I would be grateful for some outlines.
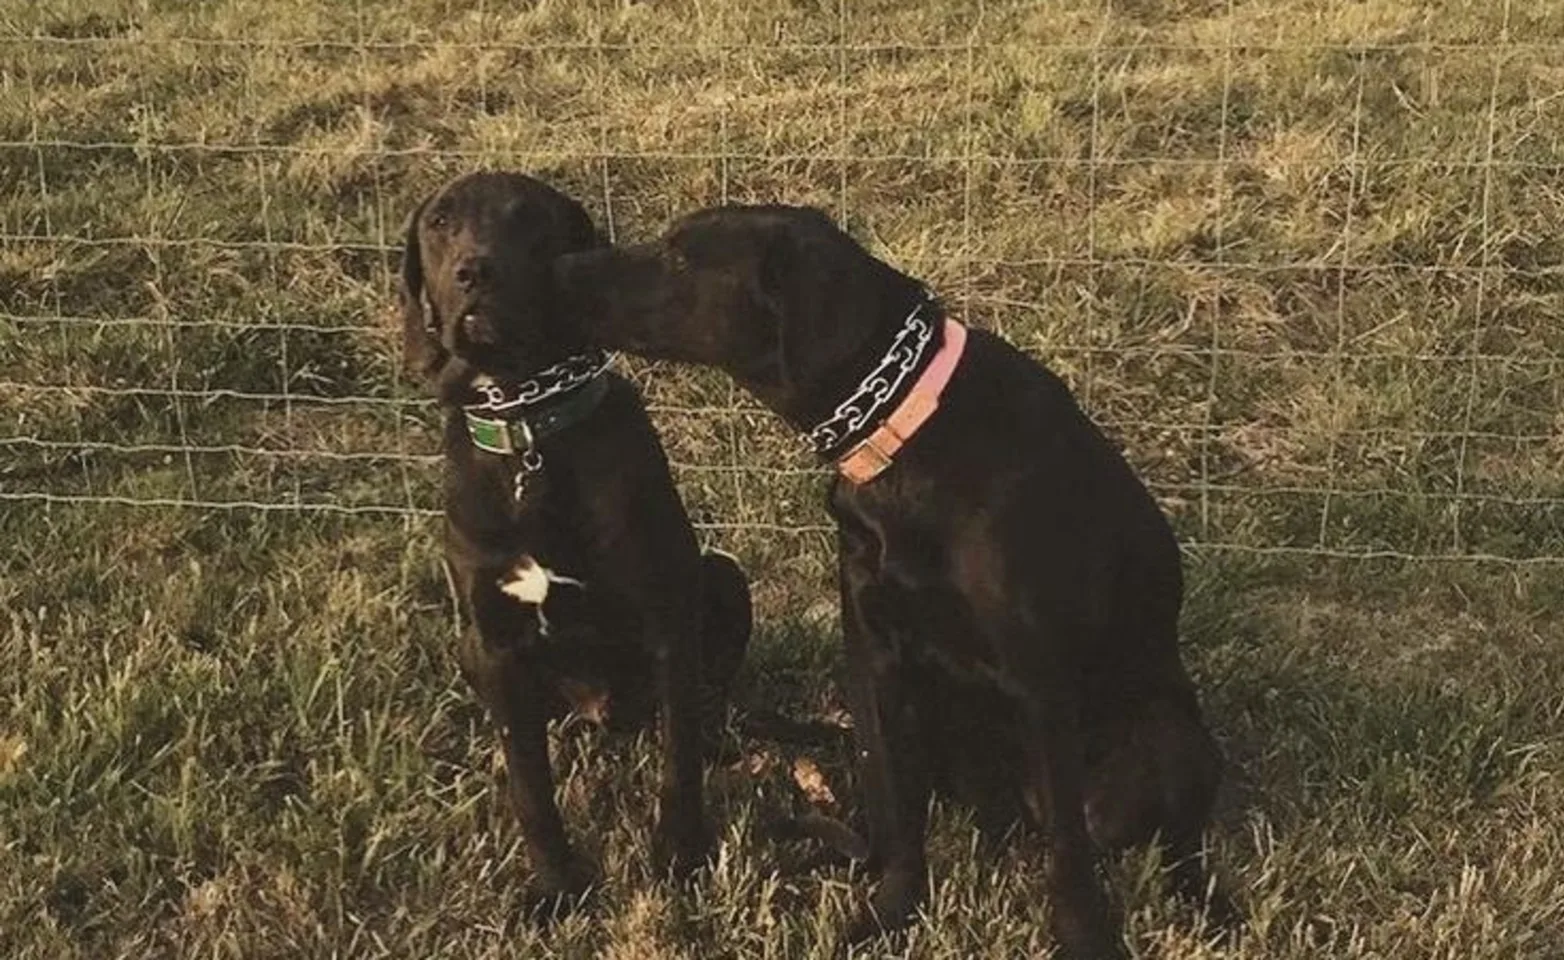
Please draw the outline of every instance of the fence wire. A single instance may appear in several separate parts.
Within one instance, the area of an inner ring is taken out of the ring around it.
[[[438,515],[438,411],[402,373],[387,317],[405,213],[445,176],[486,165],[532,170],[578,195],[613,237],[648,237],[680,210],[727,201],[807,202],[827,209],[892,263],[931,282],[957,317],[1000,332],[1063,375],[1144,475],[1192,549],[1284,556],[1542,564],[1564,561],[1564,230],[1564,43],[1503,4],[1472,37],[1279,41],[1248,29],[1232,2],[1201,31],[1128,30],[1110,10],[1027,35],[1026,4],[969,4],[948,39],[881,41],[875,23],[841,1],[787,38],[734,40],[731,26],[690,41],[668,24],[639,41],[567,26],[545,41],[528,40],[525,14],[477,8],[447,37],[429,23],[406,39],[387,39],[387,7],[360,1],[317,35],[231,36],[201,18],[0,18],[0,168],[5,173],[0,270],[0,501],[18,509],[66,507],[339,515],[421,522]],[[772,419],[720,377],[620,359],[643,387],[700,530],[742,543],[830,533],[817,501],[824,473]]]

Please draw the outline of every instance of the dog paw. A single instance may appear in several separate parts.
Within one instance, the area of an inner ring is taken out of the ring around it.
[[[1213,889],[1201,904],[1195,904],[1196,909],[1203,914],[1205,928],[1208,932],[1218,935],[1224,943],[1234,943],[1240,938],[1245,922],[1244,916],[1227,896],[1220,889]]]
[[[698,812],[692,815],[661,816],[654,831],[652,850],[652,867],[659,876],[671,876],[676,880],[684,880],[706,861],[715,845],[715,838],[702,815]]]
[[[589,861],[576,856],[567,867],[541,874],[530,884],[523,896],[523,914],[532,922],[547,925],[564,918],[582,906],[588,898],[597,879],[596,870]]]
[[[1113,922],[1106,899],[1095,883],[1081,884],[1069,892],[1054,889],[1051,930],[1058,947],[1057,955],[1065,960],[1123,960],[1127,957],[1117,925]]]
[[[869,844],[863,835],[841,820],[812,812],[797,816],[786,817],[771,821],[763,826],[763,830],[774,840],[781,842],[803,842],[813,844],[814,848],[804,857],[792,862],[787,872],[796,875],[834,867],[843,867],[855,862],[867,864],[870,856]]]
[[[868,903],[849,923],[843,932],[843,940],[848,944],[856,944],[880,935],[897,931],[909,925],[922,898],[926,881],[923,870],[887,869]]]

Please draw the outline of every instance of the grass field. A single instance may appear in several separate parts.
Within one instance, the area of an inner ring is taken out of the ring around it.
[[[1217,948],[1179,924],[1144,855],[1110,865],[1137,956],[1176,958],[1564,958],[1564,120],[1564,5],[1536,0],[929,0],[687,0],[572,3],[32,0],[0,9],[0,958],[128,957],[824,957],[856,887],[846,872],[790,876],[758,823],[804,803],[775,749],[709,775],[725,838],[716,864],[682,891],[647,878],[652,745],[568,732],[557,743],[566,815],[606,876],[594,909],[544,933],[514,921],[527,869],[494,782],[494,744],[451,659],[451,614],[437,563],[434,411],[399,374],[387,318],[401,220],[423,192],[459,170],[516,166],[573,191],[617,238],[647,238],[679,211],[722,200],[774,199],[823,205],[886,258],[927,279],[968,322],[1000,330],[1065,376],[1149,480],[1188,544],[1187,654],[1233,768],[1213,841],[1221,873],[1250,918],[1241,942]],[[836,627],[818,472],[776,424],[717,377],[627,364],[643,383],[702,535],[740,555],[755,580],[760,632],[739,703],[813,714],[835,703]],[[1036,844],[980,851],[961,809],[938,808],[927,922],[869,955],[1010,958],[1047,952]],[[818,756],[839,796],[853,796],[844,757]]]

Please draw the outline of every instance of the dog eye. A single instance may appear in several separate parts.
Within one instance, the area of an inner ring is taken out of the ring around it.
[[[448,225],[448,217],[442,212],[432,212],[427,221],[427,224],[430,228],[438,230],[443,229]]]

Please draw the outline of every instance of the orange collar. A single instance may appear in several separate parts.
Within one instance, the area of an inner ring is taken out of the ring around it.
[[[940,398],[964,352],[967,330],[959,323],[947,318],[944,322],[944,339],[941,348],[897,408],[865,439],[836,461],[839,472],[853,484],[863,484],[872,480],[890,466],[897,452],[936,411]]]

